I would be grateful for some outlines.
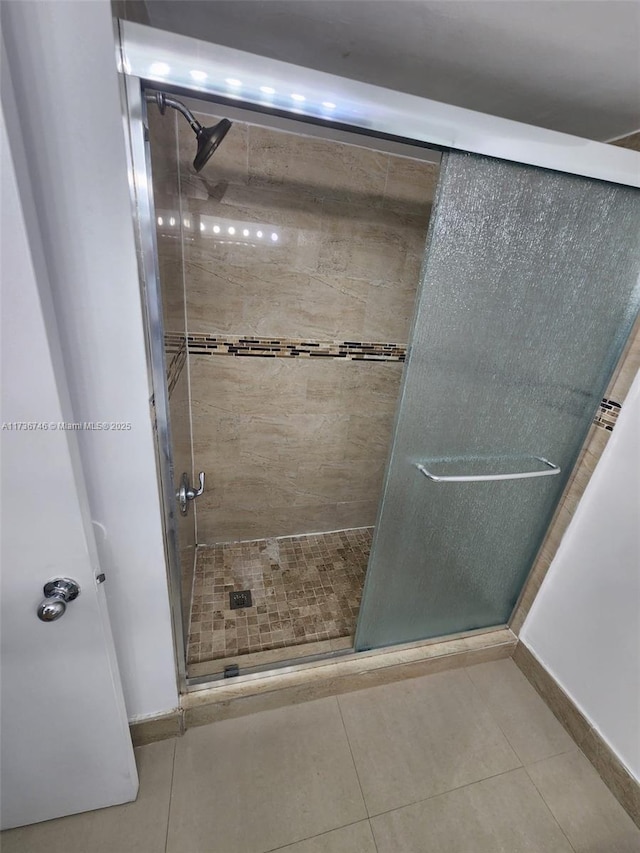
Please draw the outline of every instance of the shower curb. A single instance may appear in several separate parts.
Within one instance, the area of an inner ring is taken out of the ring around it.
[[[195,690],[182,696],[181,700],[185,729],[221,720],[239,717],[263,711],[336,695],[465,666],[511,657],[518,639],[508,628],[494,630],[451,639],[416,643],[389,649],[355,653],[305,666],[251,676],[243,681],[221,681],[214,685]]]

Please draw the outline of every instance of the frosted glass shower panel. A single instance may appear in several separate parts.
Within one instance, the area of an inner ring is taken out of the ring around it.
[[[506,623],[516,601],[638,311],[638,282],[640,270],[640,190],[469,154],[455,152],[444,157],[422,272],[421,289],[383,498],[368,571],[356,640],[357,649],[370,648]]]

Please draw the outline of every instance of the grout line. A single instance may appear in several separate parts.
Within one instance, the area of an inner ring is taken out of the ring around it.
[[[311,839],[320,838],[338,830],[361,823],[366,822],[368,818],[364,818],[356,821],[352,821],[317,834],[308,836],[275,848],[270,848],[263,853],[280,853],[296,845]]]
[[[524,769],[524,765],[519,767],[511,768],[489,776],[478,779],[450,789],[433,794],[427,797],[398,806],[370,815],[370,818],[381,816],[432,800],[439,797],[445,796],[455,791],[458,791],[486,781]]]
[[[520,762],[522,767],[530,766],[554,757],[572,752],[577,748],[577,745],[570,735],[573,745],[572,749],[563,749],[559,752],[548,755],[534,761],[526,762],[519,754],[515,746],[495,715],[488,701],[484,697],[481,690],[476,686],[468,672],[466,674],[483,702],[487,708],[492,718],[510,747]],[[537,697],[539,695],[527,679],[527,684],[534,692]],[[469,667],[462,667],[466,671]]]
[[[370,831],[373,841],[376,852],[377,853],[379,853],[379,850],[375,833],[373,826],[371,822],[371,818],[369,818],[368,821]]]
[[[225,542],[220,542],[211,544],[203,543],[198,543],[198,548],[214,548],[226,545],[246,544],[263,541],[269,539],[283,540],[286,539],[294,539],[336,533],[374,529],[374,525],[367,525],[360,527],[354,527],[335,529],[336,530],[310,532],[282,535],[284,536],[260,537],[248,540],[232,540]]]
[[[366,813],[368,819],[371,817],[364,793],[362,785],[355,760],[343,714],[338,695],[332,698],[334,698],[336,702],[343,727],[354,769],[358,783]]]
[[[524,767],[524,762],[500,724],[489,704],[480,691],[467,671],[468,667],[462,667],[473,689],[478,696],[482,704],[486,709],[490,717],[502,735],[514,755],[520,763],[520,767]]]
[[[570,840],[549,804],[529,773],[526,766],[524,768],[528,778],[555,822],[562,834],[566,839],[569,846],[574,853],[578,852]]]
[[[537,759],[534,761],[530,761],[523,765],[525,767],[532,767],[536,765],[545,761],[565,755],[571,754],[577,751],[583,754],[579,746],[574,742],[572,748]]]
[[[174,738],[174,745],[172,761],[172,766],[169,801],[167,813],[167,825],[166,830],[164,851],[167,853],[168,846],[169,830],[171,812],[171,808],[173,796],[173,789],[175,766],[175,760],[177,745],[177,738]]]

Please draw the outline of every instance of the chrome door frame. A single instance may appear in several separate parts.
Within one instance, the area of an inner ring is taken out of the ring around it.
[[[181,570],[176,512],[177,504],[172,472],[173,464],[168,385],[167,387],[163,320],[150,157],[146,128],[146,105],[143,95],[143,81],[138,77],[119,74],[120,82],[130,193],[137,251],[150,387],[152,394],[149,402],[154,429],[160,499],[162,508],[162,521],[170,606],[176,662],[176,674],[179,692],[184,693],[187,687],[186,654],[182,605]]]

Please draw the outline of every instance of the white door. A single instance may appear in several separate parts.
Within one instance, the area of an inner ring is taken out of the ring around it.
[[[1,147],[2,203],[0,232],[2,243],[2,429],[0,437],[2,456],[1,487],[2,508],[1,653],[2,679],[1,712],[1,825],[7,828],[134,800],[137,792],[138,780],[103,588],[97,579],[99,569],[74,432],[57,428],[59,423],[71,421],[45,272],[38,265],[37,235],[27,231],[3,116]],[[65,613],[55,621],[41,621],[37,614],[45,582],[65,576],[79,582],[79,597],[67,604]],[[35,430],[20,424],[40,424]]]

